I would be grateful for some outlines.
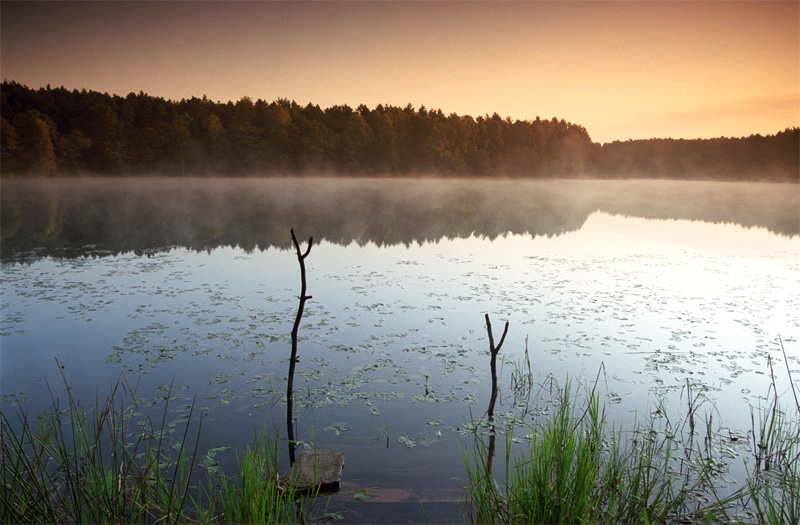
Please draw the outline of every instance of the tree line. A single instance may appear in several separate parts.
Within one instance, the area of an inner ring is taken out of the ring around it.
[[[9,80],[0,85],[0,121],[2,125],[2,174],[19,176],[74,174],[135,175],[150,174],[189,175],[271,175],[321,173],[356,175],[411,175],[500,176],[533,178],[556,177],[641,177],[798,180],[798,128],[788,129],[773,136],[689,141],[653,140],[595,144],[583,126],[556,119],[514,120],[496,115],[474,117],[420,107],[380,105],[374,108],[341,105],[323,109],[313,103],[303,106],[283,98],[269,103],[244,97],[236,102],[214,102],[205,97],[172,101],[139,92],[123,97],[93,91],[46,87],[35,90]]]
[[[770,136],[754,135],[742,138],[722,138],[689,140],[681,139],[664,139],[632,140],[624,142],[615,141],[601,146],[604,172],[609,174],[620,173],[631,177],[677,179],[688,178],[684,174],[693,174],[692,178],[707,180],[747,180],[800,182],[800,128],[794,127]]]

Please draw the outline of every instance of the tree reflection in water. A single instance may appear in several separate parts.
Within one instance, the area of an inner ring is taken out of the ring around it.
[[[340,179],[308,178],[286,179],[85,178],[81,179],[3,179],[0,225],[4,258],[37,248],[38,256],[51,255],[67,257],[83,254],[88,246],[94,254],[142,253],[179,246],[203,252],[221,246],[237,246],[249,251],[274,247],[290,249],[285,232],[292,227],[314,232],[319,240],[340,244],[403,245],[474,236],[493,239],[508,233],[550,237],[580,229],[589,215],[597,211],[628,216],[663,219],[684,219],[762,227],[784,236],[800,235],[800,186],[792,184],[665,181],[616,181],[570,180],[526,181],[476,179]]]

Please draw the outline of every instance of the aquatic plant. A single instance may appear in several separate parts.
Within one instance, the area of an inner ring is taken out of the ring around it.
[[[743,498],[748,507],[759,523],[800,523],[800,437],[800,424],[795,413],[793,418],[781,409],[767,411],[762,413],[759,422],[760,433],[754,445],[755,469],[748,473],[747,485]],[[777,407],[777,395],[774,406]]]
[[[582,406],[573,398],[569,381],[551,401],[555,406],[555,412],[525,425],[529,433],[527,447],[517,457],[512,450],[512,431],[506,430],[506,468],[501,484],[486,476],[486,461],[480,439],[472,453],[462,452],[468,475],[467,516],[470,522],[521,523],[632,522],[660,522],[687,517],[686,497],[699,487],[700,477],[690,482],[677,480],[669,465],[676,446],[672,439],[658,429],[656,422],[652,419],[628,432],[608,428],[597,394],[592,393]],[[705,514],[705,509],[697,509],[694,513]]]
[[[253,447],[248,447],[235,475],[228,476],[214,468],[206,468],[206,484],[192,485],[200,428],[199,424],[192,444],[190,437],[192,406],[182,435],[168,443],[167,436],[174,431],[165,424],[170,395],[168,391],[160,428],[156,428],[150,418],[141,412],[134,390],[123,375],[113,387],[108,397],[89,411],[74,399],[62,368],[62,378],[66,392],[66,406],[51,392],[51,409],[32,421],[22,412],[18,423],[11,421],[5,412],[0,413],[0,523],[186,523],[203,522],[292,523],[304,520],[314,500],[298,502],[293,489],[278,480],[278,438],[269,438],[266,432],[254,437]]]
[[[113,387],[108,398],[88,411],[73,398],[60,364],[66,392],[66,407],[51,393],[52,404],[50,410],[32,422],[21,412],[19,425],[13,424],[5,413],[1,413],[0,438],[0,523],[92,523],[177,522],[188,521],[183,511],[189,486],[189,476],[195,461],[194,452],[187,449],[188,423],[182,438],[176,445],[177,453],[169,453],[164,438],[167,431],[155,429],[150,418],[137,418],[138,408],[135,391],[123,376]],[[161,423],[163,429],[167,410],[166,405]],[[125,398],[131,399],[131,406],[124,405]]]
[[[285,483],[278,477],[279,440],[269,438],[266,429],[260,434],[254,435],[253,444],[247,447],[242,458],[238,461],[237,476],[228,476],[221,472],[214,474],[208,472],[205,485],[201,487],[202,496],[192,500],[197,520],[202,523],[296,523],[305,521],[305,512],[301,505],[296,504],[297,495],[291,484]]]
[[[548,399],[545,387],[527,401],[534,406],[542,403],[555,407],[555,411],[541,410],[520,429],[518,418],[496,432],[505,434],[505,472],[496,479],[491,471],[494,431],[489,433],[488,445],[484,442],[481,424],[476,425],[472,450],[461,449],[467,473],[465,519],[474,523],[545,523],[612,522],[616,523],[726,521],[768,523],[800,523],[800,403],[787,365],[795,405],[787,409],[781,407],[770,362],[772,381],[765,408],[760,406],[753,418],[752,441],[752,462],[745,461],[747,486],[726,493],[719,488],[732,481],[724,475],[730,465],[718,455],[724,448],[721,440],[740,441],[740,437],[729,432],[727,438],[714,431],[714,407],[702,414],[700,410],[707,399],[695,393],[690,382],[685,385],[686,414],[673,421],[662,398],[644,420],[634,422],[629,430],[607,427],[605,412],[593,387],[583,402],[573,393],[569,381]],[[528,443],[520,452],[513,446],[521,440],[513,435],[526,432]],[[511,375],[513,388],[520,375],[518,363]]]
[[[768,362],[771,378],[771,385],[767,397],[767,407],[758,409],[757,422],[753,411],[751,411],[753,450],[756,468],[748,473],[747,488],[743,496],[759,523],[800,523],[800,403],[795,385],[789,367],[783,341],[779,339],[795,405],[787,408],[780,406],[771,358]]]

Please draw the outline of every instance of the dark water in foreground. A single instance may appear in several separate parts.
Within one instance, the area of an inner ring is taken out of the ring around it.
[[[510,181],[246,180],[47,180],[44,189],[28,181],[2,180],[2,323],[0,333],[2,411],[40,411],[49,404],[48,386],[63,394],[55,359],[62,363],[73,394],[90,404],[124,373],[158,417],[169,385],[173,384],[168,421],[178,436],[194,396],[203,416],[201,451],[228,446],[213,458],[228,470],[258,429],[285,435],[285,389],[291,326],[297,306],[299,273],[288,230],[316,240],[307,261],[310,299],[302,324],[295,396],[298,440],[345,452],[342,490],[332,508],[345,507],[346,521],[421,521],[420,500],[431,519],[458,519],[456,504],[465,475],[459,447],[471,444],[474,422],[485,413],[489,397],[488,346],[483,315],[489,313],[497,331],[509,320],[498,414],[506,422],[517,421],[517,441],[524,444],[524,425],[536,412],[531,398],[515,398],[510,379],[516,366],[527,372],[526,347],[537,385],[569,378],[588,391],[595,380],[612,417],[623,424],[635,413],[648,413],[660,399],[677,410],[685,405],[687,384],[714,409],[715,432],[748,432],[751,406],[757,407],[770,386],[768,357],[777,370],[786,370],[777,337],[782,337],[794,378],[800,377],[800,187],[793,185],[672,182]],[[787,392],[789,379],[778,373],[778,392]],[[729,452],[739,464],[749,451],[743,448]],[[355,493],[373,494],[367,502],[354,501]]]

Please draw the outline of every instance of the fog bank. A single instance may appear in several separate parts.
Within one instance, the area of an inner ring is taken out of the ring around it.
[[[0,228],[3,258],[19,251],[41,249],[41,253],[80,254],[87,245],[109,253],[155,250],[176,245],[204,251],[220,246],[237,246],[247,250],[290,247],[289,228],[295,228],[299,235],[345,245],[350,243],[387,245],[433,242],[443,238],[478,236],[493,238],[507,233],[550,237],[579,229],[594,211],[655,219],[684,219],[764,228],[784,236],[800,235],[800,186],[792,184],[630,180],[626,181],[572,180],[527,181],[472,179],[442,180],[431,179],[231,178],[83,178],[75,179],[2,179]]]

